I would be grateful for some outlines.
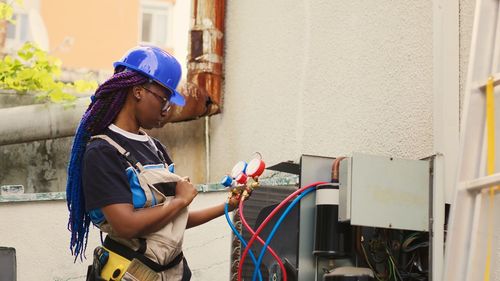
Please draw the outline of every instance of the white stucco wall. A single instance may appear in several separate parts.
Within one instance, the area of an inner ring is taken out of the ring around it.
[[[211,118],[211,180],[218,180],[236,161],[250,158],[255,151],[261,152],[268,163],[298,159],[302,153],[333,156],[347,154],[354,151],[414,158],[426,156],[432,153],[433,138],[432,133],[432,22],[432,3],[427,1],[313,1],[291,0],[274,1],[257,0],[253,1],[229,1],[227,6],[224,105],[223,114]]]
[[[85,280],[87,266],[91,261],[92,252],[95,246],[100,245],[99,230],[91,228],[86,254],[89,260],[74,264],[73,259],[69,251],[69,233],[66,228],[68,214],[65,201],[13,203],[0,203],[0,246],[16,248],[17,268],[17,281],[44,280]],[[222,216],[221,217],[204,225],[186,231],[184,243],[185,254],[193,273],[193,280],[209,281],[218,280],[229,280],[230,229]],[[227,194],[219,192],[199,194],[190,208],[193,210],[224,202]]]
[[[459,5],[460,7],[460,22],[459,26],[460,30],[460,92],[460,111],[461,113],[463,108],[464,92],[466,87],[465,83],[467,75],[468,65],[470,53],[472,31],[476,1],[465,0],[461,0]]]

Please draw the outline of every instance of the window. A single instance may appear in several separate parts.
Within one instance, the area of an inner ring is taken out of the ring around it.
[[[141,4],[140,29],[140,41],[143,43],[148,43],[160,46],[161,47],[171,47],[172,13],[172,8],[171,4],[161,1],[142,1]]]
[[[32,40],[30,33],[29,20],[28,14],[24,12],[16,12],[13,16],[14,24],[10,23],[7,24],[6,45],[6,49],[16,49],[20,47],[24,43],[27,41]]]

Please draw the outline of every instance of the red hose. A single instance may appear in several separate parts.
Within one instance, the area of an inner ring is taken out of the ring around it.
[[[242,266],[244,262],[250,248],[255,240],[263,229],[267,224],[283,206],[287,203],[298,194],[302,192],[307,189],[311,188],[318,185],[328,183],[326,182],[316,182],[299,189],[294,192],[287,197],[276,207],[273,210],[266,218],[261,224],[255,232],[252,237],[248,242],[247,246],[244,251],[240,259],[240,263],[238,269],[238,281],[242,281]]]
[[[282,273],[283,279],[283,281],[287,281],[287,275],[286,270],[281,260],[274,250],[269,246],[268,245],[267,249],[270,253],[276,260],[277,261]],[[243,201],[245,200],[240,200],[239,205],[239,212],[240,218],[242,223],[249,232],[253,235],[256,233],[253,230],[249,225],[246,220],[243,214]],[[256,236],[256,238],[263,246],[266,242],[263,240],[258,236]],[[243,263],[241,261],[240,263],[240,267],[242,267]]]

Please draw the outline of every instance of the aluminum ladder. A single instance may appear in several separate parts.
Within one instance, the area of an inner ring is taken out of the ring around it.
[[[495,107],[499,112],[500,106],[499,87],[492,87],[500,85],[500,0],[477,0],[472,35],[470,55],[463,106],[463,113],[461,123],[460,149],[454,200],[452,201],[447,234],[444,267],[444,281],[500,281],[500,193],[496,186],[500,184],[500,169],[494,165],[500,154],[494,148],[500,141],[494,139],[494,132],[500,132],[499,122],[494,123]],[[495,101],[487,104],[487,99],[491,101],[495,96],[497,92]],[[489,78],[490,91],[487,87]]]

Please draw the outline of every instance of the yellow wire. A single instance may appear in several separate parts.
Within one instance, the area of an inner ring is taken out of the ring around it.
[[[495,119],[494,96],[494,82],[493,77],[489,76],[486,86],[486,111],[487,133],[487,171],[488,175],[494,174],[495,170]],[[493,226],[493,215],[494,203],[495,187],[490,187],[489,192],[488,224],[487,253],[484,276],[484,281],[489,281],[490,279],[491,260],[492,250]]]
[[[494,98],[493,77],[490,76],[488,79],[486,89],[486,111],[487,133],[487,147],[488,151],[487,160],[487,172],[489,176],[495,172],[495,117]]]

